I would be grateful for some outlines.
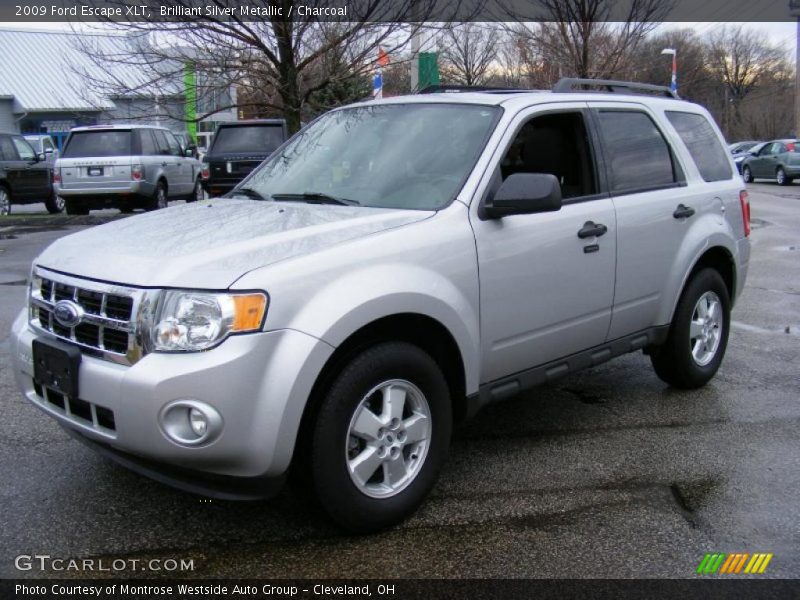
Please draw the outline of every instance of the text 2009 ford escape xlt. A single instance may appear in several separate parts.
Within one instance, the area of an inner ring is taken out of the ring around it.
[[[396,523],[413,511],[431,489],[444,462],[453,423],[475,413],[484,404],[630,351],[645,350],[661,379],[676,387],[695,388],[706,384],[719,368],[727,345],[731,308],[744,283],[749,259],[749,203],[718,129],[703,108],[633,84],[614,83],[614,93],[572,92],[581,81],[566,80],[549,93],[501,92],[433,93],[358,104],[327,113],[291,139],[226,198],[188,204],[103,225],[57,240],[34,261],[28,305],[14,324],[16,375],[26,397],[77,437],[130,468],[187,489],[224,498],[261,498],[274,491],[291,467],[338,523],[353,531],[370,531]]]

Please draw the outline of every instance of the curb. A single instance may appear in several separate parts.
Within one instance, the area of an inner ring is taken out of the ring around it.
[[[25,226],[48,227],[81,226],[91,226],[103,224],[112,221],[131,216],[127,214],[95,216],[89,215],[79,216],[43,215],[39,216],[35,215],[22,215],[18,216],[10,215],[0,219],[0,228]]]

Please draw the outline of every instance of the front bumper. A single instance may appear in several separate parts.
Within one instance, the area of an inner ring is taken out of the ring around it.
[[[34,386],[31,344],[37,335],[27,324],[27,311],[21,311],[12,328],[13,368],[18,385],[27,399],[66,427],[116,452],[183,469],[209,474],[242,478],[273,478],[282,476],[290,464],[301,416],[315,380],[334,348],[316,338],[294,330],[281,330],[231,337],[219,346],[206,352],[179,354],[152,353],[131,366],[120,365],[84,354],[80,365],[79,380],[79,399],[92,407],[92,416],[98,407],[113,412],[113,425],[110,429],[108,416],[103,421],[104,426],[79,418],[51,401],[48,392]],[[206,445],[184,446],[171,441],[162,430],[158,417],[164,406],[176,399],[195,399],[211,405],[223,418],[222,434]]]

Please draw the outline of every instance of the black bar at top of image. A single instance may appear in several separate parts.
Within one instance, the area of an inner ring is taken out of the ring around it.
[[[189,21],[200,17],[223,20],[260,21],[278,16],[298,20],[387,22],[502,21],[506,22],[547,20],[548,12],[540,0],[0,0],[0,22],[11,25],[15,22],[94,22],[107,20],[122,21]],[[770,22],[794,21],[800,14],[800,0],[659,0],[660,12],[656,19],[639,19],[669,22]],[[627,21],[633,2],[642,7],[643,0],[604,0],[600,14],[592,20],[607,21]],[[162,7],[175,10],[163,12]]]
[[[0,597],[4,600],[22,600],[31,598],[67,600],[82,600],[86,598],[102,598],[106,600],[174,600],[192,598],[306,599],[323,598],[414,600],[452,599],[491,600],[531,599],[542,600],[562,600],[591,598],[601,600],[698,598],[726,600],[732,597],[742,597],[750,600],[796,598],[800,590],[800,580],[770,580],[699,577],[695,579],[557,580],[508,579],[504,580],[475,579],[397,580],[148,580],[141,579],[51,580],[46,579],[0,580]],[[239,587],[243,593],[235,594],[234,586]]]

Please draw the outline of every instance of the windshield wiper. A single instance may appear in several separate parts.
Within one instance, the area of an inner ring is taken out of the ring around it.
[[[234,189],[231,193],[233,196],[240,195],[248,197],[254,199],[264,201],[268,199],[263,195],[254,189],[249,187]]]
[[[303,193],[275,193],[271,195],[274,200],[279,201],[279,199],[290,200],[298,200],[316,203],[352,206],[360,205],[360,201],[334,196],[319,192],[305,192]]]

